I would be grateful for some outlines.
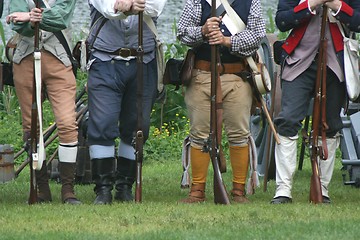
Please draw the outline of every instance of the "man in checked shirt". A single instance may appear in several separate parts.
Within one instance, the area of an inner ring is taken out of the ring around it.
[[[222,93],[223,120],[230,148],[230,159],[233,172],[233,188],[231,192],[232,200],[237,203],[245,203],[249,201],[245,195],[245,185],[249,164],[249,148],[248,144],[250,133],[250,118],[253,96],[251,84],[239,74],[247,68],[245,57],[252,55],[258,50],[261,39],[265,37],[265,25],[259,0],[227,0],[246,26],[244,30],[239,30],[233,20],[224,12],[222,4],[217,0],[217,13],[221,16],[211,17],[211,0],[187,0],[178,24],[178,40],[196,50],[195,64],[190,85],[185,90],[185,100],[189,114],[190,124],[192,183],[189,196],[180,201],[186,203],[196,203],[205,201],[205,186],[210,158],[209,153],[202,151],[205,140],[209,137],[210,125],[210,97],[211,75],[210,68],[211,54],[210,47],[218,44],[222,68],[220,77]]]

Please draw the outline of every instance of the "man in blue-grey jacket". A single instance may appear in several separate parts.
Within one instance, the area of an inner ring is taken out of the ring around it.
[[[133,201],[132,188],[136,175],[135,151],[132,144],[137,125],[137,80],[137,62],[136,58],[138,43],[138,11],[144,11],[144,17],[149,16],[155,21],[160,14],[167,0],[89,0],[92,21],[94,25],[89,38],[89,42],[94,44],[89,63],[88,91],[89,101],[89,114],[88,137],[93,178],[95,185],[96,198],[93,204],[110,204],[112,200],[112,190],[115,183],[115,201]],[[143,22],[143,47],[144,51],[143,62],[144,83],[143,94],[143,117],[142,121],[143,125],[144,139],[148,138],[150,122],[150,115],[152,107],[157,95],[157,63],[155,55],[156,45],[154,32]],[[117,155],[115,151],[115,141],[119,136],[120,140]],[[103,22],[104,17],[108,20]],[[101,24],[101,29],[97,31]]]

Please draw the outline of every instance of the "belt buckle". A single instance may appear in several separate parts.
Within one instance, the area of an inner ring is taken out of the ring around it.
[[[126,58],[130,56],[131,56],[131,50],[128,48],[120,48],[119,53],[120,56]]]

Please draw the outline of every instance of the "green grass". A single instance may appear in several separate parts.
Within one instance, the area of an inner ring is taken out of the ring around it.
[[[330,188],[331,197],[334,202],[330,205],[316,205],[308,203],[310,175],[311,173],[309,159],[305,160],[303,170],[296,172],[293,193],[294,204],[282,205],[270,205],[269,202],[273,196],[275,188],[274,180],[268,183],[268,192],[263,192],[262,185],[253,196],[249,196],[251,203],[244,205],[215,205],[213,201],[212,180],[212,173],[210,169],[207,186],[207,201],[202,204],[184,205],[176,202],[187,196],[187,190],[180,189],[180,181],[182,168],[181,161],[173,159],[154,161],[149,155],[143,167],[143,203],[115,203],[110,206],[96,206],[92,204],[94,198],[93,185],[76,185],[77,196],[85,203],[80,206],[71,206],[62,204],[60,200],[60,185],[54,182],[50,182],[54,201],[50,204],[37,204],[29,206],[26,202],[28,197],[29,187],[29,169],[25,168],[21,173],[18,178],[5,184],[0,184],[0,239],[358,239],[360,232],[358,225],[360,221],[359,189],[349,186],[343,186],[342,179],[341,163],[337,161],[333,179]],[[230,189],[231,174],[230,169],[223,177],[228,189]]]

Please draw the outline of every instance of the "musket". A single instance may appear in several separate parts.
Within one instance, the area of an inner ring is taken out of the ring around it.
[[[39,24],[40,23],[36,22],[34,28],[34,57],[33,78],[34,76],[33,83],[32,103],[31,114],[31,120],[30,143],[30,163],[29,161],[30,169],[30,192],[28,202],[28,204],[33,204],[37,202],[37,188],[35,175],[35,171],[36,167],[34,163],[36,161],[38,161],[38,151],[37,147],[38,137],[37,138],[38,125],[37,120],[38,114],[37,91],[36,80],[38,71],[37,66],[39,61],[41,61],[41,55],[39,47]],[[39,0],[35,0],[35,4],[36,8],[39,8],[40,4]]]
[[[323,148],[319,144],[319,136],[320,120],[322,124],[321,132],[322,130],[323,134],[321,135],[325,137],[325,131],[327,128],[325,114],[325,107],[326,101],[325,97],[326,91],[326,64],[327,60],[326,58],[327,40],[325,36],[325,29],[327,20],[327,16],[328,8],[323,4],[323,9],[321,25],[319,50],[317,62],[317,68],[315,89],[314,98],[312,121],[312,125],[310,145],[311,155],[311,163],[312,171],[310,187],[310,192],[309,201],[315,204],[322,203],[322,193],[319,172],[318,158],[327,159],[327,149],[323,146],[326,146],[326,139],[323,137],[322,142]]]
[[[138,14],[138,38],[137,61],[137,129],[135,137],[135,146],[136,168],[136,177],[135,198],[135,202],[142,202],[142,173],[143,153],[144,137],[142,127],[143,110],[142,106],[143,96],[143,56],[144,52],[143,47],[143,13],[141,10]]]
[[[216,131],[221,131],[221,129],[217,129],[217,117],[216,104],[217,96],[218,82],[220,85],[219,76],[219,51],[217,45],[211,45],[211,91],[210,122],[210,130],[209,137],[206,144],[205,151],[209,151],[214,173],[214,202],[217,204],[230,204],[227,192],[222,178],[219,164],[220,160],[219,142],[218,141],[218,132]],[[211,15],[212,17],[216,16],[216,0],[212,0],[211,11]]]

